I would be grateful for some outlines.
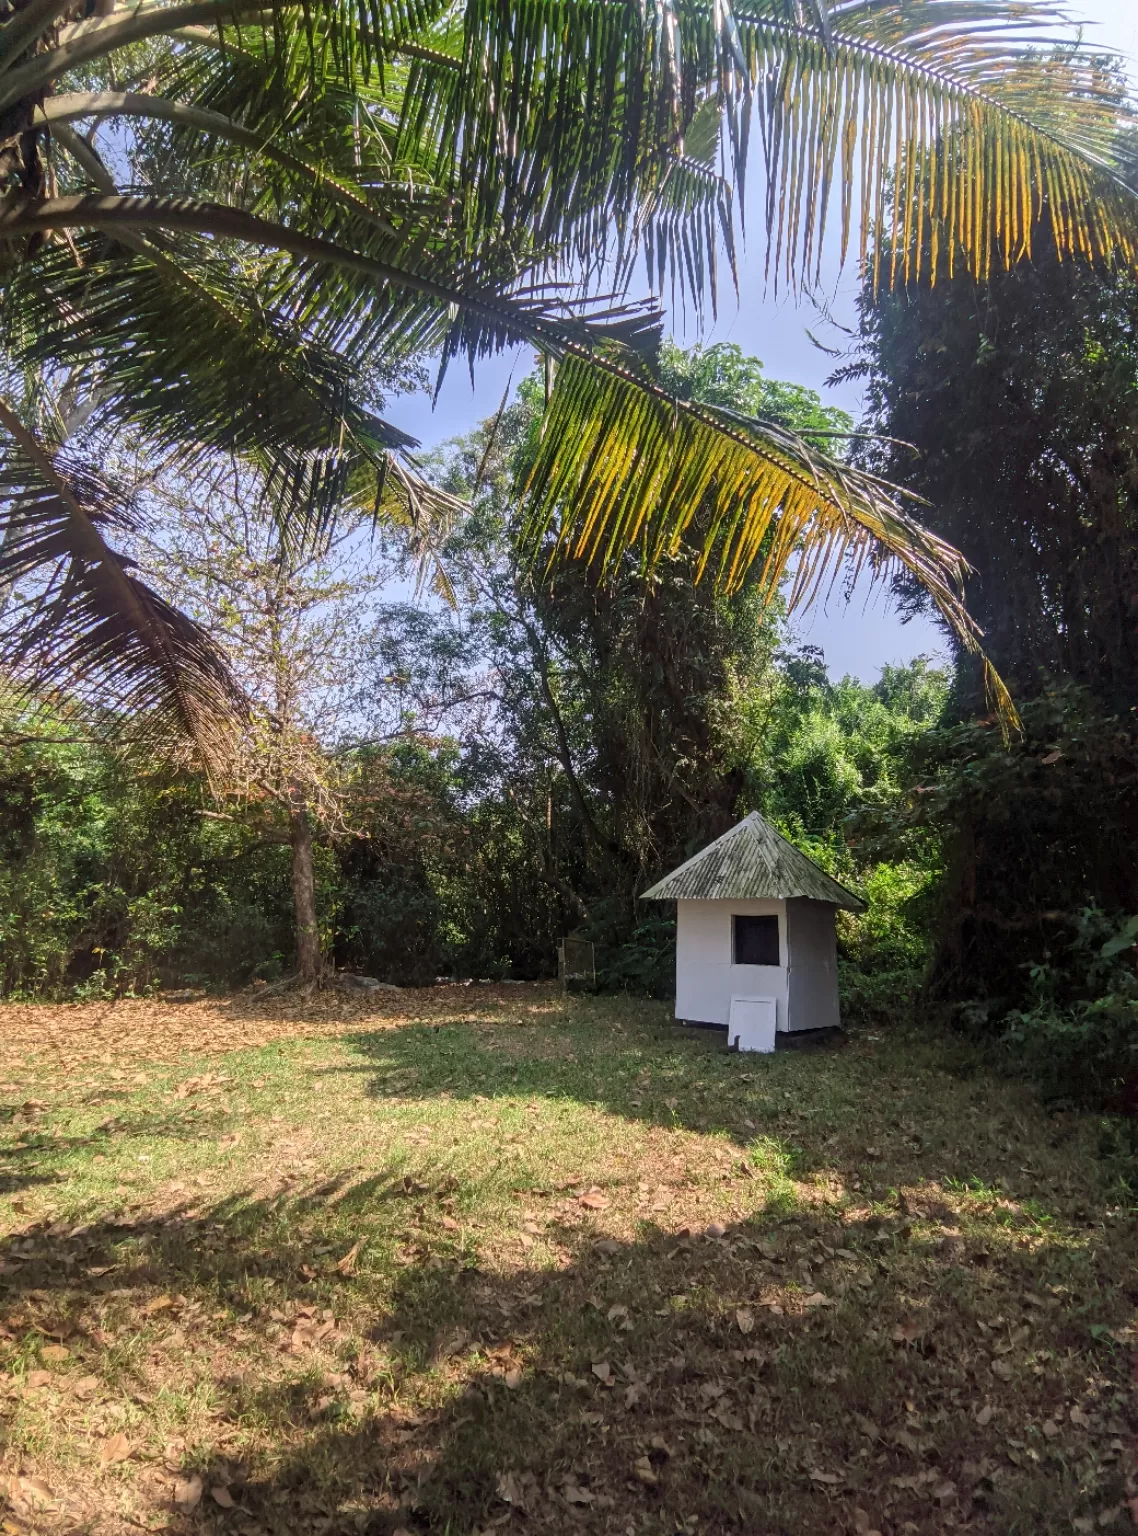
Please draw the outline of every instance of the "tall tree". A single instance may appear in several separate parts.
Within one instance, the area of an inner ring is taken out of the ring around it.
[[[434,0],[197,0],[87,8],[75,0],[37,0],[9,13],[0,32],[0,149],[7,180],[1,219],[6,350],[13,368],[81,369],[96,409],[189,451],[224,449],[258,456],[303,523],[315,524],[345,497],[417,515],[424,495],[402,457],[411,445],[351,387],[357,363],[429,346],[475,359],[507,342],[527,341],[559,365],[545,432],[526,481],[534,538],[553,526],[575,555],[610,564],[635,543],[654,561],[677,549],[698,519],[709,564],[730,588],[766,548],[762,577],[772,591],[796,559],[803,597],[832,560],[879,553],[914,575],[969,644],[977,639],[956,594],[961,570],[953,549],[920,528],[882,485],[772,424],[677,399],[652,372],[656,314],[595,297],[601,272],[624,281],[643,256],[657,281],[670,275],[700,310],[713,297],[717,251],[734,252],[735,205],[754,128],[764,144],[769,268],[795,283],[816,271],[828,208],[837,204],[843,250],[859,225],[862,255],[900,221],[899,251],[938,250],[983,277],[997,249],[1024,256],[1041,222],[1064,249],[1133,264],[1138,252],[1138,203],[1116,140],[1125,111],[1112,78],[1078,47],[1056,53],[1044,45],[1056,16],[1043,0],[751,0],[751,4],[592,5],[585,0],[443,7]],[[166,723],[207,745],[229,694],[207,649],[117,558],[112,539],[130,517],[116,488],[1,404],[6,539],[0,575],[60,570],[64,585],[47,582],[42,626],[5,636],[9,665],[96,675],[135,702],[164,702]],[[908,256],[874,270],[883,281],[920,275]],[[902,220],[889,211],[894,187],[905,187]]]
[[[1006,1005],[1023,997],[1032,969],[1076,928],[1088,903],[1111,913],[1138,909],[1138,883],[1130,851],[1138,832],[1138,733],[1138,330],[1138,286],[1125,268],[1100,271],[1046,247],[1031,264],[992,274],[986,284],[962,280],[921,293],[865,295],[862,363],[876,426],[893,441],[877,448],[874,466],[931,499],[931,525],[961,549],[973,567],[966,585],[969,607],[986,632],[986,645],[1020,700],[1024,733],[1007,752],[990,723],[968,722],[929,740],[921,783],[906,820],[938,828],[950,857],[939,934],[938,976],[953,994],[979,993]],[[982,698],[975,675],[964,667],[955,705],[955,719],[977,713]]]
[[[767,602],[756,572],[730,595],[711,581],[698,581],[707,521],[696,520],[677,548],[648,568],[631,552],[603,580],[584,558],[555,560],[556,539],[549,536],[535,559],[518,542],[519,515],[508,488],[538,450],[547,410],[540,380],[526,380],[517,402],[446,456],[443,483],[450,492],[473,498],[475,511],[453,538],[445,556],[470,628],[467,656],[475,669],[480,661],[497,703],[477,734],[498,783],[506,785],[535,860],[566,924],[582,924],[611,944],[621,943],[638,920],[637,895],[658,871],[729,826],[748,776],[740,697],[762,687],[781,633],[781,604]],[[850,430],[850,419],[809,392],[768,379],[757,360],[728,345],[683,352],[670,343],[662,351],[661,373],[677,396],[744,414],[761,412],[783,429],[834,437]],[[445,694],[432,675],[452,654],[423,639],[421,618],[395,613],[403,643],[391,647],[390,666],[418,674],[428,706]],[[478,689],[450,684],[453,697],[464,702]]]
[[[239,739],[233,746],[226,790],[229,806],[266,841],[283,840],[290,846],[297,968],[302,981],[317,981],[323,969],[314,859],[314,831],[335,834],[346,831],[346,775],[335,749],[358,732],[361,703],[359,677],[369,626],[369,605],[382,581],[359,520],[342,519],[299,547],[283,535],[276,506],[262,481],[231,463],[220,462],[190,485],[170,473],[148,488],[146,499],[155,533],[139,548],[154,572],[157,591],[178,603],[208,634],[240,687],[246,707]]]
[[[965,584],[969,608],[985,631],[987,650],[1023,697],[1035,694],[1047,677],[1063,675],[1090,686],[1104,704],[1127,710],[1138,701],[1138,282],[1126,269],[1097,270],[1082,261],[1061,261],[1050,247],[1033,260],[979,284],[965,280],[928,290],[866,296],[862,328],[870,411],[876,426],[893,442],[875,451],[874,466],[929,499],[929,524],[962,550],[972,567]]]

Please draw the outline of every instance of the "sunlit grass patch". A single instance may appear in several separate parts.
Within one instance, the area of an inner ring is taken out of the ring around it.
[[[453,1011],[404,1000],[405,1022],[359,1020],[234,1049],[164,1058],[159,1039],[145,1068],[50,1072],[14,1097],[0,1132],[3,1390],[10,1520],[17,1529],[178,1530],[431,1532],[522,1529],[639,1532],[856,1529],[859,1509],[882,1531],[1064,1531],[1122,1508],[1132,1415],[1128,1392],[1130,1234],[1127,1215],[1092,1152],[1097,1125],[1044,1114],[1020,1088],[948,1071],[935,1039],[857,1041],[837,1053],[738,1058],[707,1033],[677,1031],[658,1006],[517,988]]]

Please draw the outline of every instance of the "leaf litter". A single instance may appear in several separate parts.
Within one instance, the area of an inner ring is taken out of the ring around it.
[[[1,1489],[16,1529],[65,1530],[82,1518],[112,1536],[205,1512],[271,1530],[283,1506],[291,1534],[382,1520],[382,1527],[495,1529],[522,1515],[533,1530],[640,1530],[836,1529],[889,1536],[908,1531],[1108,1529],[1138,1494],[1128,1476],[1135,1421],[1127,1383],[1134,1318],[1123,1288],[1129,1237],[1091,1150],[1093,1126],[1044,1115],[1023,1091],[945,1069],[934,1041],[899,1048],[859,1043],[834,1058],[776,1059],[751,1071],[669,1026],[651,1005],[564,999],[541,989],[477,988],[341,1008],[341,998],[17,1011],[5,1071],[26,1084],[4,1158],[32,1155],[52,1177],[7,1199],[0,1253],[0,1405],[17,1458]],[[651,1104],[645,1072],[668,1076],[667,1123],[622,1108],[622,1080]],[[131,1153],[148,1104],[167,1116],[141,1147],[147,1160],[176,1155],[176,1180]],[[95,1124],[105,1092],[117,1095],[113,1123],[70,1150],[71,1125]],[[373,1062],[375,1096],[352,1097],[341,1063]],[[129,1060],[173,1069],[132,1083]],[[797,1171],[790,1179],[781,1147],[792,1127]]]

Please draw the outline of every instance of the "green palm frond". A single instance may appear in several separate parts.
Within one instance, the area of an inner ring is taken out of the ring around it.
[[[829,579],[900,568],[918,581],[963,645],[983,657],[980,633],[964,607],[961,588],[968,569],[962,555],[903,511],[897,489],[822,454],[779,426],[676,400],[615,369],[603,373],[572,355],[560,364],[537,451],[522,488],[527,510],[526,539],[534,554],[549,546],[608,571],[635,549],[649,568],[700,530],[700,578],[708,571],[730,592],[757,569],[757,586],[769,601],[793,574],[787,599],[790,609],[811,600]],[[990,699],[1006,722],[1015,722],[1015,711],[1003,683],[985,661]]]
[[[149,437],[158,451],[180,450],[183,464],[218,451],[246,455],[260,464],[283,516],[317,528],[346,500],[377,512],[386,506],[401,519],[424,520],[446,500],[417,476],[407,455],[416,441],[355,401],[351,369],[345,358],[307,337],[284,316],[276,316],[234,266],[199,241],[128,249],[81,230],[71,245],[48,245],[21,267],[0,302],[0,335],[10,359],[24,368],[50,365],[83,371],[98,402],[94,422],[130,422]]]
[[[786,0],[744,0],[736,7],[679,1],[640,9],[534,0],[518,8],[494,0],[472,0],[463,10],[464,34],[455,56],[415,59],[405,100],[406,144],[427,125],[436,140],[435,177],[461,195],[471,231],[525,225],[537,243],[587,264],[629,253],[630,230],[645,227],[689,135],[713,107],[724,127],[725,175],[741,188],[756,124],[764,163],[771,268],[796,280],[811,273],[819,258],[827,213],[836,201],[844,247],[856,222],[862,255],[895,233],[897,251],[919,248],[924,231],[977,274],[1029,251],[1033,226],[1046,217],[1062,250],[1138,260],[1138,200],[1122,174],[1119,135],[1135,114],[1121,97],[1117,75],[1086,49],[1060,41],[1065,17],[1046,0],[835,0],[823,9]],[[725,209],[719,223],[725,236],[732,222]]]
[[[8,440],[0,454],[0,587],[10,589],[30,579],[30,589],[8,603],[0,636],[0,663],[8,679],[29,696],[59,689],[64,698],[90,697],[119,715],[129,715],[152,742],[192,741],[207,768],[220,769],[242,708],[241,697],[225,665],[197,625],[162,601],[131,571],[130,562],[107,543],[107,532],[131,533],[138,523],[124,494],[89,467],[71,463],[37,441],[8,403],[0,400],[0,427]]]
[[[730,246],[737,216],[724,199],[668,195],[693,162],[686,145],[721,123],[726,181],[742,187],[754,120],[763,150],[771,268],[795,280],[813,270],[831,203],[837,203],[844,247],[857,223],[860,252],[892,246],[902,267],[929,245],[983,273],[996,254],[1009,261],[1029,251],[1033,226],[1048,218],[1060,250],[1138,260],[1134,196],[1119,161],[1120,131],[1134,120],[1114,74],[1084,48],[1058,42],[1064,17],[1046,0],[745,0],[656,0],[645,7],[588,0],[471,0],[449,11],[437,0],[253,6],[242,19],[232,0],[182,0],[130,8],[64,28],[54,43],[0,76],[0,110],[143,36],[195,35],[202,45],[170,55],[188,93],[179,106],[217,112],[241,134],[259,134],[296,197],[321,184],[334,200],[349,200],[381,159],[395,157],[424,185],[452,200],[451,221],[462,250],[485,261],[502,246],[588,274],[653,240],[688,286],[712,284],[714,266],[705,254],[711,227]],[[194,68],[215,77],[195,98]],[[677,232],[677,208],[686,209],[692,229]],[[211,52],[210,66],[185,57]]]
[[[619,303],[605,310],[567,300],[554,284],[507,292],[479,286],[415,249],[379,255],[339,245],[331,240],[230,207],[186,198],[94,194],[32,200],[0,213],[0,241],[18,242],[28,235],[67,230],[94,230],[199,235],[289,254],[319,282],[328,273],[346,273],[356,281],[355,297],[366,287],[372,303],[384,311],[384,326],[398,331],[405,345],[421,345],[429,326],[467,324],[465,345],[472,354],[524,339],[545,350],[614,345],[633,348],[646,327],[658,337],[660,314],[642,306]]]

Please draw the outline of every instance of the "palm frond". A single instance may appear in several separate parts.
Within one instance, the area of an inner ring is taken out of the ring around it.
[[[655,236],[657,254],[667,246],[681,280],[711,282],[711,264],[695,262],[666,224],[675,217],[662,196],[691,132],[714,111],[722,126],[727,180],[741,189],[747,169],[752,121],[758,126],[764,163],[770,270],[797,282],[817,269],[828,211],[838,205],[844,250],[856,225],[861,256],[892,243],[906,276],[913,275],[923,233],[976,274],[1030,252],[1032,227],[1047,218],[1061,250],[1138,261],[1138,196],[1122,172],[1120,140],[1136,114],[1102,55],[1072,42],[1064,14],[1046,0],[745,0],[733,7],[724,0],[661,0],[636,10],[583,0],[528,0],[524,6],[469,0],[460,48],[414,57],[404,103],[404,150],[422,136],[433,143],[435,179],[461,196],[468,235],[526,227],[536,246],[588,269],[635,254],[637,234],[652,238],[654,209],[666,220]],[[717,210],[721,236],[729,242],[735,215],[725,206]]]
[[[288,174],[294,200],[296,182],[307,183],[316,194],[341,204],[358,220],[375,223],[382,234],[392,235],[393,231],[355,184],[331,173],[326,166],[279,147],[273,140],[268,125],[251,128],[219,112],[167,98],[151,92],[104,91],[67,93],[51,97],[39,106],[35,122],[43,122],[58,133],[59,125],[93,117],[102,121],[129,118],[163,122],[208,140],[236,144],[275,164]]]
[[[318,275],[329,271],[347,273],[367,287],[373,303],[382,307],[388,294],[396,295],[385,324],[393,329],[392,313],[401,319],[404,345],[410,335],[419,346],[428,326],[435,327],[455,309],[468,327],[466,343],[472,354],[522,339],[544,349],[591,348],[608,344],[633,349],[645,331],[658,335],[660,318],[656,310],[620,303],[605,309],[569,301],[549,284],[533,292],[506,293],[474,284],[431,258],[430,251],[396,251],[386,255],[351,249],[319,236],[230,207],[184,198],[91,195],[40,199],[0,212],[0,242],[20,240],[24,235],[63,230],[164,231],[242,242],[265,250],[285,252]],[[403,302],[408,295],[425,302],[415,311]]]
[[[390,467],[416,446],[415,440],[355,402],[349,363],[274,314],[230,262],[195,242],[129,249],[81,231],[72,246],[48,245],[20,268],[0,305],[0,332],[8,355],[21,366],[51,365],[84,370],[99,398],[94,422],[130,422],[146,434],[159,452],[179,449],[184,462],[222,450],[257,458],[282,515],[298,531],[319,527],[345,499],[378,510],[399,500],[403,513],[426,517],[433,493],[406,462]]]
[[[1061,14],[1045,0],[842,0],[831,5],[829,33],[780,18],[777,5],[752,2],[735,14],[752,78],[765,158],[768,268],[793,280],[817,267],[830,204],[838,197],[843,260],[856,224],[862,261],[872,251],[876,279],[936,274],[942,253],[950,273],[957,262],[981,278],[996,260],[1009,263],[1031,254],[1033,229],[1045,218],[1061,253],[1138,262],[1138,189],[1127,182],[1120,157],[1122,129],[1135,123],[1134,111],[1107,59],[1060,37]],[[890,251],[888,274],[880,269],[884,252]]]
[[[130,569],[130,562],[107,543],[108,531],[131,532],[137,525],[135,515],[121,491],[88,467],[70,462],[35,439],[8,403],[0,400],[0,425],[9,439],[0,456],[0,585],[12,587],[31,578],[31,588],[7,606],[0,636],[0,665],[20,690],[29,695],[57,689],[130,716],[154,744],[190,743],[210,770],[221,771],[243,703],[225,665],[198,626],[158,598]]]
[[[463,31],[453,58],[444,50],[414,55],[404,103],[402,146],[406,154],[426,136],[435,141],[435,178],[461,199],[463,224],[473,245],[489,231],[528,230],[535,247],[594,271],[611,253],[613,238],[624,248],[641,198],[655,196],[697,107],[696,87],[715,78],[715,47],[709,47],[705,12],[695,28],[687,28],[688,8],[659,0],[642,7],[582,1],[529,0],[523,5],[503,5],[500,0],[467,0],[462,12]]]
[[[964,607],[961,590],[968,567],[960,553],[904,512],[897,489],[824,455],[780,427],[677,400],[635,378],[570,356],[560,364],[536,455],[521,489],[526,509],[526,540],[533,554],[565,552],[595,565],[603,575],[634,549],[649,568],[698,532],[700,577],[709,572],[730,592],[751,573],[768,601],[782,590],[792,572],[787,600],[791,609],[813,599],[828,580],[900,567],[919,582],[965,647],[983,657],[980,633]],[[1004,721],[1014,723],[1016,713],[1004,685],[984,659],[990,696]]]

